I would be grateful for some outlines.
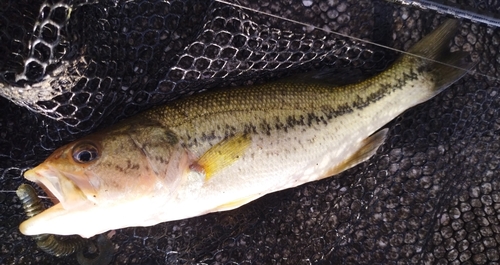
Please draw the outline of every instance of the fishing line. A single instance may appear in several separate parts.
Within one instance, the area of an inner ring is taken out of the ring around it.
[[[479,73],[475,70],[463,68],[453,65],[439,61],[398,49],[388,46],[381,44],[376,43],[368,40],[359,38],[345,34],[328,29],[321,28],[307,23],[292,19],[283,17],[273,14],[241,5],[233,3],[223,0],[214,0],[217,2],[238,8],[275,18],[285,21],[308,27],[325,32],[331,34],[361,42],[379,47],[404,54],[431,61],[437,63],[458,69],[466,71],[471,74],[475,74],[496,80],[500,80],[500,77],[490,76],[486,74]],[[392,2],[399,1],[397,0],[392,1],[390,0],[387,1]],[[475,21],[480,21],[478,20],[472,20]],[[496,25],[495,23],[491,25]]]
[[[417,8],[425,10],[427,9],[435,11],[439,13],[453,16],[457,18],[466,19],[470,20],[476,23],[483,23],[489,25],[489,26],[500,27],[500,19],[496,17],[495,18],[496,14],[484,11],[479,11],[475,12],[467,10],[458,5],[456,5],[453,3],[441,4],[436,2],[425,0],[414,0],[410,1],[406,0],[385,0],[392,3],[397,3],[402,5],[419,7]]]

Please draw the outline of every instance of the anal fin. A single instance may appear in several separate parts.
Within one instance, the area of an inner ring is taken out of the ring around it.
[[[324,178],[338,174],[359,164],[366,161],[374,155],[378,149],[385,141],[387,135],[388,129],[386,128],[375,133],[362,141],[357,151],[337,165],[328,171],[322,178]]]

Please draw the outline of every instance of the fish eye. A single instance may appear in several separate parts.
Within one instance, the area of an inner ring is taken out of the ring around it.
[[[73,150],[73,158],[76,162],[81,163],[85,163],[90,162],[98,158],[99,157],[99,153],[97,148],[94,144],[90,143],[86,142],[88,143],[83,143],[76,146]]]

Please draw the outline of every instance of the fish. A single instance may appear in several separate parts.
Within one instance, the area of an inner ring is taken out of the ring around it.
[[[42,187],[54,201],[54,206],[20,224],[19,230],[26,235],[49,234],[91,236],[111,230],[129,227],[143,227],[237,208],[267,194],[336,175],[369,159],[385,141],[389,130],[383,126],[406,110],[432,98],[466,74],[473,65],[467,61],[468,52],[449,52],[449,44],[460,24],[455,20],[447,20],[418,42],[384,71],[368,79],[348,85],[338,85],[322,75],[302,75],[251,86],[214,90],[179,99],[144,112],[58,148],[41,164],[25,172],[24,177]]]

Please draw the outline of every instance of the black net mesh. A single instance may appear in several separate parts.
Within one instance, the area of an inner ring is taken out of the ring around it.
[[[18,225],[25,218],[19,201],[12,192],[23,182],[22,171],[40,162],[57,147],[107,124],[184,95],[217,87],[251,84],[327,66],[338,73],[339,82],[353,82],[384,70],[398,56],[396,52],[374,44],[405,50],[443,21],[444,16],[432,10],[431,1],[306,0],[256,1],[134,1],[116,0],[100,1],[68,0],[27,1],[5,0],[0,2],[0,95],[0,134],[0,264],[66,264],[76,262],[74,257],[59,259],[42,253],[30,238],[19,234]],[[114,264],[342,264],[405,264],[409,263],[458,264],[500,264],[500,120],[499,57],[500,31],[491,23],[482,23],[470,16],[464,20],[450,49],[467,51],[478,64],[474,75],[470,74],[432,100],[408,111],[389,124],[389,139],[371,160],[338,176],[269,195],[236,210],[147,227],[118,230],[112,240],[115,246]],[[447,16],[464,16],[456,8],[478,14],[489,13],[492,22],[500,12],[500,1],[435,1],[441,5],[453,7]]]

